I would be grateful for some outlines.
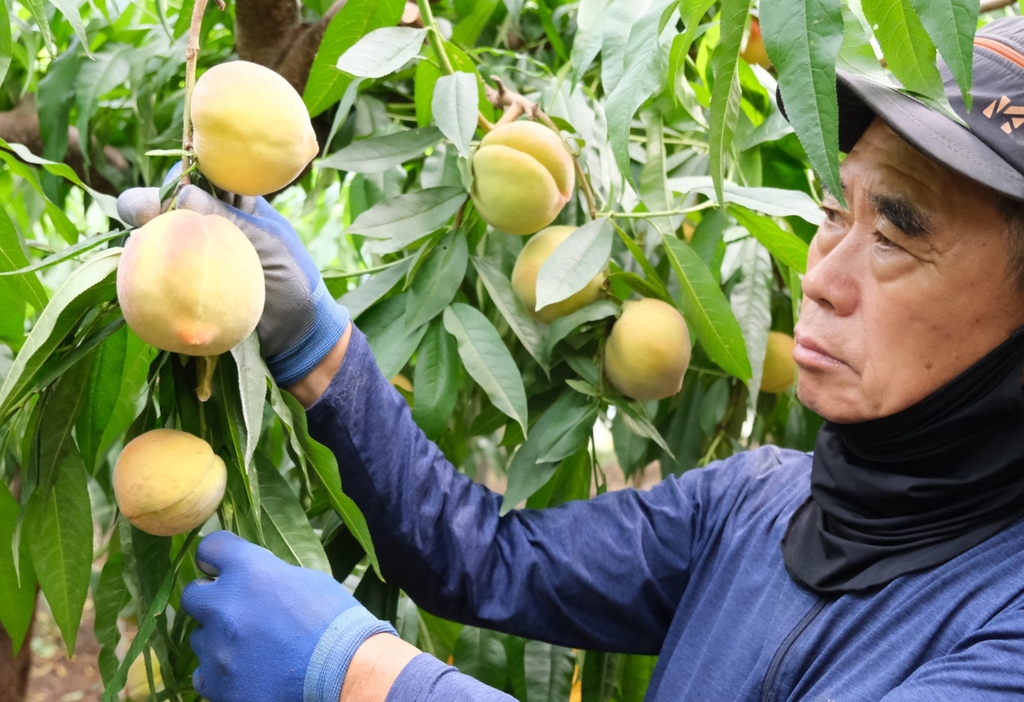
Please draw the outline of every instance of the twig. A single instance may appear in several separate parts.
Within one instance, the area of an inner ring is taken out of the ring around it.
[[[182,150],[191,151],[192,145],[191,99],[195,83],[196,66],[199,49],[199,37],[201,30],[202,21],[208,0],[196,0],[193,10],[186,46],[186,63],[185,86],[183,118],[183,139]],[[182,174],[180,182],[181,186],[189,184],[190,180],[188,174],[191,156],[186,154],[182,156]],[[215,0],[222,11],[225,7],[223,0]]]
[[[1018,1],[1016,0],[981,0],[979,11],[982,13],[1009,6]]]
[[[434,19],[430,5],[428,0],[417,0],[417,4],[419,8],[422,22],[424,27],[427,31],[430,43],[438,57],[446,74],[450,75],[455,72],[444,47],[444,40],[440,32]]]

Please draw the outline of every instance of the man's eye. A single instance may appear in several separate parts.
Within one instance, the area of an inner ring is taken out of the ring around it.
[[[841,214],[839,210],[825,206],[822,206],[821,209],[825,216],[827,221],[831,223],[835,223],[839,222],[841,218]]]
[[[877,244],[882,248],[886,250],[898,250],[903,248],[879,232],[875,230],[874,235]]]

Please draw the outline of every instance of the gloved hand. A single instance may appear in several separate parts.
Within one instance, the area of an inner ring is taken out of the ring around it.
[[[350,320],[349,311],[332,299],[318,270],[292,226],[263,198],[231,195],[231,204],[217,199],[194,185],[183,187],[178,196],[177,207],[192,210],[205,215],[217,214],[231,221],[248,237],[258,253],[264,270],[266,285],[266,301],[264,311],[257,327],[262,353],[275,380],[280,387],[286,387],[305,377],[330,351],[345,332]],[[118,215],[131,226],[141,226],[160,213],[159,188],[131,188],[117,199]]]
[[[223,530],[206,536],[198,546],[197,561],[203,572],[217,576],[215,580],[197,580],[187,584],[181,599],[182,609],[201,624],[191,635],[191,646],[201,662],[192,677],[196,692],[212,702],[338,702],[348,665],[360,645],[370,636],[384,632],[395,634],[394,628],[370,615],[342,586],[325,573],[288,565],[266,550]]]

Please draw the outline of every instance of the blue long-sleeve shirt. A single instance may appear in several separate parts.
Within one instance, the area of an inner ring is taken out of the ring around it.
[[[647,492],[625,490],[544,510],[517,510],[499,518],[501,497],[457,472],[414,423],[404,400],[379,373],[364,336],[355,329],[344,362],[322,398],[308,410],[311,434],[337,455],[345,490],[365,512],[383,572],[427,611],[460,622],[581,649],[661,655],[646,698],[652,702],[751,700],[822,702],[967,702],[1024,700],[1024,522],[1019,522],[939,568],[900,577],[877,592],[822,598],[796,584],[784,569],[780,544],[791,514],[809,496],[810,455],[766,446],[662,482]],[[471,700],[487,702],[512,699],[423,654],[406,667],[388,695],[389,702]]]

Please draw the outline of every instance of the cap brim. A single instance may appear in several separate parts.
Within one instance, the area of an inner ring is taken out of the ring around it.
[[[837,94],[839,109],[839,130],[840,150],[849,152],[877,114],[895,133],[936,162],[978,183],[1015,200],[1024,201],[1024,176],[967,129],[918,100],[892,87],[841,69],[837,69]]]

